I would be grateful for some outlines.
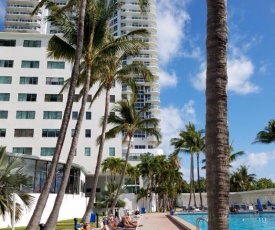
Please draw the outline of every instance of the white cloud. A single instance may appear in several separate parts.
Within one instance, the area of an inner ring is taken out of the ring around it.
[[[239,49],[235,48],[231,50],[233,54],[228,60],[227,63],[228,85],[228,90],[236,93],[246,95],[244,94],[259,92],[259,87],[251,82],[251,78],[254,72],[254,66],[251,60],[241,53]],[[191,79],[191,82],[194,87],[199,90],[205,90],[206,84],[206,64],[205,62],[200,65],[199,73],[195,77]]]
[[[160,88],[168,87],[172,87],[177,85],[178,80],[175,72],[173,71],[170,73],[160,68],[159,73],[159,80]]]
[[[190,21],[190,17],[185,9],[183,8],[188,1],[182,0],[172,0],[174,1],[166,0],[160,0],[157,2],[158,22],[158,38],[159,58],[161,66],[166,65],[171,59],[177,55],[181,47],[181,43],[185,36],[184,31],[186,24]]]
[[[191,100],[181,108],[177,108],[177,107],[171,105],[167,107],[162,107],[161,112],[161,125],[163,140],[162,138],[162,143],[160,147],[161,148],[163,149],[165,154],[170,154],[173,152],[173,148],[170,144],[170,139],[178,136],[179,131],[183,130],[185,129],[185,125],[189,122],[196,123],[196,115],[194,107],[194,101]]]

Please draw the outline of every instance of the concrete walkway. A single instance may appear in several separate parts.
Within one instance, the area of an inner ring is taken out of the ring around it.
[[[177,224],[172,222],[167,216],[169,214],[165,213],[145,213],[147,214],[143,214],[139,222],[140,225],[143,225],[139,227],[138,226],[137,230],[181,230],[184,228],[182,228],[178,225]]]

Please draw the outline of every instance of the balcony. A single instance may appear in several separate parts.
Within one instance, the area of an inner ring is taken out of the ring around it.
[[[36,27],[35,26],[39,27],[41,23],[41,21],[39,20],[26,19],[14,18],[7,18],[5,22],[6,27],[11,26],[32,26]]]
[[[146,95],[147,94],[150,94],[155,96],[159,96],[160,92],[159,88],[149,88],[145,90]]]
[[[42,17],[41,13],[36,13],[35,15],[31,16],[31,12],[19,11],[7,11],[5,15],[6,19],[13,18],[19,18],[20,16],[20,19],[31,19],[36,20],[34,19],[41,20],[41,15]]]
[[[149,111],[150,111],[156,114],[160,114],[160,106],[158,105],[152,105],[152,103],[149,107]]]
[[[40,27],[26,26],[10,26],[6,27],[7,28],[3,30],[6,32],[14,32],[29,33],[40,33]]]
[[[156,97],[150,96],[152,97],[148,97],[144,100],[148,103],[154,103],[157,104],[155,103],[159,104],[160,102],[160,97]]]

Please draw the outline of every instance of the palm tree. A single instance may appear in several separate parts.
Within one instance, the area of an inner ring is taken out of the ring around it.
[[[127,166],[126,174],[130,179],[134,180],[135,186],[135,193],[137,193],[137,181],[139,180],[140,174],[140,173],[137,166],[132,166],[132,165],[128,163]]]
[[[72,59],[73,63],[73,67],[71,76],[71,80],[68,95],[66,106],[65,108],[61,126],[54,153],[49,171],[47,175],[47,178],[42,191],[39,197],[35,208],[31,218],[26,228],[28,230],[36,230],[40,220],[48,198],[52,181],[54,177],[56,169],[60,156],[68,126],[74,98],[76,86],[77,79],[79,74],[79,69],[83,46],[84,28],[84,18],[86,6],[86,0],[80,0],[78,11],[78,24],[76,36],[76,41],[75,52]],[[45,1],[41,1],[35,11],[37,11],[38,7],[42,7]]]
[[[173,145],[175,149],[173,154],[179,154],[177,153],[182,152],[190,154],[190,193],[189,202],[188,206],[190,206],[192,194],[193,192],[194,202],[194,206],[198,206],[196,204],[195,194],[194,177],[194,163],[193,156],[195,152],[197,155],[197,163],[198,165],[199,158],[199,154],[202,150],[204,146],[204,138],[200,135],[204,132],[203,130],[197,131],[196,132],[195,125],[190,123],[186,126],[186,131],[181,131],[179,134],[180,138],[172,138],[170,141],[171,145]],[[198,181],[200,180],[199,175],[199,171],[198,174]],[[202,197],[201,199],[201,204],[202,202]]]
[[[97,207],[99,208],[103,208],[107,210],[109,208],[110,208],[118,188],[118,184],[114,183],[107,183],[106,186],[106,190],[102,191],[97,197]],[[119,199],[117,203],[116,207],[120,208],[124,208],[126,204],[124,201]]]
[[[121,176],[118,191],[112,205],[110,211],[115,207],[118,197],[121,188],[123,183],[125,174],[126,172],[129,155],[131,142],[130,140],[134,137],[134,133],[138,131],[146,133],[146,135],[151,135],[157,138],[157,141],[160,141],[161,136],[160,131],[158,127],[159,123],[159,119],[155,118],[144,118],[144,114],[149,110],[148,106],[144,106],[140,111],[136,111],[135,107],[136,99],[135,95],[133,94],[130,99],[126,98],[124,100],[118,101],[112,110],[117,115],[108,117],[108,123],[115,126],[106,132],[106,139],[114,138],[117,134],[124,133],[123,142],[124,143],[128,141],[128,145],[126,154],[125,159],[125,164]],[[101,135],[98,139],[99,142],[102,138],[102,136]]]
[[[266,144],[275,143],[275,120],[273,119],[269,121],[267,126],[265,127],[263,131],[258,132],[258,133],[253,144],[256,143],[261,143]]]
[[[109,170],[111,174],[111,182],[109,183],[115,183],[116,178],[116,174],[121,172],[123,168],[124,162],[124,160],[120,158],[111,157],[104,159],[101,165],[102,167],[102,172],[107,172]]]
[[[25,175],[24,170],[25,162],[23,158],[16,156],[9,157],[6,152],[6,148],[1,146],[0,147],[0,213],[4,221],[6,214],[10,214],[12,218],[13,210],[15,215],[15,221],[19,221],[24,213],[24,208],[30,209],[35,201],[34,197],[20,190],[21,186],[28,187],[32,187],[32,178]],[[13,209],[13,194],[17,195],[23,203],[23,207],[22,204],[16,203],[16,207],[15,211]]]
[[[207,0],[207,34],[206,43],[207,59],[206,82],[206,117],[205,140],[206,168],[207,193],[208,213],[208,230],[228,230],[228,224],[229,192],[229,170],[228,153],[229,145],[228,136],[227,103],[227,84],[228,80],[227,73],[227,45],[228,37],[226,8],[227,9],[226,0]]]
[[[248,167],[243,165],[241,165],[237,170],[236,172],[233,172],[230,178],[230,183],[231,189],[229,189],[233,192],[246,191],[251,190],[251,189],[256,182],[256,175],[254,174],[248,174]]]

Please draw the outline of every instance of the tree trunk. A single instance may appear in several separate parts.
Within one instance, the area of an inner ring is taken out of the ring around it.
[[[206,141],[205,145],[206,157],[206,174],[207,192],[208,214],[208,230],[226,230],[229,228],[228,223],[229,189],[229,162],[228,151],[229,147],[228,138],[227,109],[227,25],[226,4],[226,0],[207,0],[207,37],[206,41],[207,59],[206,88]]]
[[[192,177],[192,156],[190,152],[190,195],[189,196],[188,209],[191,203],[192,193],[193,188]]]
[[[132,136],[129,136],[129,141],[126,154],[124,167],[122,172],[119,184],[117,190],[117,192],[110,208],[108,211],[109,214],[110,212],[110,211],[114,209],[118,200],[120,193],[121,188],[122,188],[125,175],[127,168],[127,167],[129,156],[130,149]]]
[[[109,94],[110,92],[110,88],[107,87],[106,91],[105,106],[104,118],[102,126],[102,130],[101,137],[98,154],[97,158],[97,162],[94,175],[94,179],[91,193],[87,207],[81,221],[82,223],[87,222],[88,222],[90,218],[90,214],[91,214],[94,208],[94,202],[96,195],[96,189],[98,181],[100,170],[102,158],[104,145],[105,141],[105,134],[107,125],[109,110],[109,104],[110,98]]]
[[[194,202],[194,206],[197,207],[195,193],[195,187],[194,172],[194,157],[192,152],[191,157],[192,157],[191,162],[192,162],[191,165],[192,173],[192,177],[193,191],[192,190],[193,194]]]
[[[82,0],[81,2],[79,18],[78,27],[78,31],[76,51],[75,60],[71,76],[71,81],[68,94],[68,98],[66,104],[63,117],[59,135],[57,141],[55,150],[51,165],[48,173],[47,178],[41,193],[37,201],[37,203],[30,220],[26,228],[28,230],[37,230],[41,218],[48,198],[51,186],[56,170],[57,165],[60,157],[70,119],[73,102],[74,97],[75,93],[77,79],[79,74],[79,67],[82,54],[83,46],[84,23],[84,19],[86,4],[86,0]]]
[[[67,186],[70,173],[71,167],[77,147],[79,136],[81,129],[82,124],[86,108],[86,104],[90,87],[91,72],[91,68],[90,65],[87,69],[86,79],[84,91],[82,99],[82,104],[79,113],[78,119],[75,128],[75,133],[71,144],[70,151],[68,156],[67,161],[65,166],[60,189],[55,200],[54,206],[44,228],[44,230],[50,230],[55,229],[56,224],[58,219],[58,216]]]
[[[200,206],[202,209],[202,198],[201,187],[200,172],[199,157],[199,153],[196,154],[197,158],[197,170],[198,182],[198,186],[200,198]]]

